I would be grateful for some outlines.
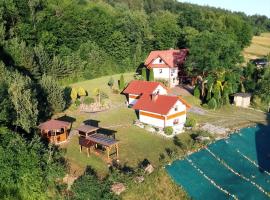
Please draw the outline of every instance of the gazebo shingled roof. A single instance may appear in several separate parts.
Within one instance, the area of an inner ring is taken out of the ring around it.
[[[52,119],[50,120],[40,124],[38,127],[40,130],[54,130],[64,128],[68,128],[66,127],[70,126],[70,123],[68,122]]]

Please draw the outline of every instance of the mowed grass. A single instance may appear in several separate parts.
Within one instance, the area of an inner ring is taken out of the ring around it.
[[[82,87],[88,91],[89,96],[92,96],[92,92],[95,88],[99,88],[107,93],[113,105],[111,109],[107,111],[98,113],[86,113],[80,112],[76,109],[72,108],[67,110],[63,113],[60,113],[54,117],[66,115],[75,119],[71,127],[74,129],[87,120],[97,122],[99,127],[115,132],[115,137],[119,142],[119,157],[121,163],[131,167],[137,167],[139,163],[145,159],[148,159],[155,167],[159,166],[159,157],[161,153],[164,153],[166,148],[175,148],[173,141],[164,138],[158,135],[152,134],[133,125],[133,121],[137,118],[134,110],[126,107],[125,103],[126,99],[124,95],[118,94],[114,94],[107,84],[110,76],[109,76],[91,80],[85,81],[70,85],[72,87]],[[81,154],[79,150],[78,139],[75,135],[64,147],[66,150],[66,157],[71,162],[71,166],[79,167],[83,170],[88,164],[97,171],[99,175],[104,176],[107,172],[107,165],[105,161],[105,155],[98,156],[94,155],[87,157],[86,150],[84,150]],[[128,83],[133,77],[133,73],[124,74],[125,80]],[[114,75],[115,85],[117,85],[117,81],[120,77],[120,75]]]
[[[148,200],[153,199],[186,199],[188,198],[185,192],[173,182],[162,167],[163,162],[160,162],[160,154],[166,154],[168,149],[177,150],[181,156],[183,151],[175,145],[172,139],[166,139],[158,135],[150,133],[133,125],[133,120],[137,119],[133,109],[127,108],[124,102],[126,101],[125,96],[118,94],[114,94],[107,84],[109,76],[93,80],[85,81],[70,85],[73,87],[82,87],[87,90],[91,97],[94,88],[99,88],[107,93],[113,105],[111,109],[107,111],[93,114],[79,112],[77,109],[71,108],[60,114],[54,117],[66,115],[76,119],[73,124],[73,129],[77,127],[85,120],[90,120],[98,122],[99,127],[115,132],[115,137],[119,142],[119,159],[121,164],[133,168],[137,167],[139,163],[145,159],[149,160],[155,168],[155,172],[146,177],[144,182],[140,184],[131,184],[121,196],[125,199],[129,200],[138,199]],[[197,119],[199,123],[208,122],[214,124],[233,128],[248,123],[263,122],[267,116],[263,113],[247,109],[242,109],[230,106],[215,111],[206,110],[204,115],[200,115],[192,113],[187,114]],[[107,175],[108,169],[104,154],[97,155],[92,153],[88,158],[85,148],[80,154],[77,136],[73,136],[69,142],[62,147],[66,150],[66,157],[69,161],[71,169],[71,173],[78,175],[82,174],[86,166],[90,166],[95,169],[99,176],[103,177]],[[199,100],[192,96],[185,97],[185,99],[192,105],[202,108]],[[187,132],[178,136],[183,143],[190,138]],[[133,73],[123,74],[127,83],[133,78]],[[120,77],[120,75],[114,75],[115,85]]]
[[[249,59],[253,59],[259,57],[267,56],[270,52],[270,33],[263,33],[259,36],[254,36],[253,38],[250,46],[244,49],[243,53],[244,57],[248,60]]]

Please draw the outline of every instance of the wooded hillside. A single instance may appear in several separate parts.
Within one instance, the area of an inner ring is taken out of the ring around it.
[[[10,1],[4,0],[0,5],[0,23],[1,59],[5,65],[19,70],[37,80],[44,74],[51,75],[57,78],[74,81],[81,79],[89,79],[104,75],[133,70],[141,64],[149,52],[154,49],[162,49],[190,47],[190,43],[195,35],[206,31],[217,34],[222,33],[231,37],[237,45],[241,49],[249,44],[253,33],[270,28],[268,19],[262,16],[247,17],[244,13],[232,13],[228,11],[182,3],[171,0],[143,0],[129,1],[123,0],[109,1],[66,0],[62,1],[42,0],[14,0]]]

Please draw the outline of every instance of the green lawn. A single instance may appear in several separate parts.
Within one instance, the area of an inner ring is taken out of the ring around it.
[[[73,87],[82,87],[86,89],[91,97],[92,90],[98,87],[108,94],[113,106],[110,110],[94,114],[86,113],[81,113],[77,110],[73,108],[68,109],[63,113],[59,113],[58,116],[67,115],[77,120],[73,124],[73,128],[78,127],[84,120],[94,120],[99,122],[99,126],[106,129],[115,131],[115,136],[119,143],[120,164],[135,168],[139,165],[137,164],[147,158],[154,166],[157,170],[152,174],[146,178],[145,182],[139,185],[135,184],[130,186],[127,191],[123,194],[123,199],[187,199],[184,191],[173,183],[161,166],[164,164],[160,160],[160,154],[166,154],[166,150],[170,149],[176,150],[180,156],[183,153],[181,149],[177,147],[171,139],[166,139],[160,136],[148,132],[133,125],[133,120],[137,118],[133,110],[124,105],[125,97],[119,94],[114,94],[107,85],[110,76],[92,80],[85,81],[70,85]],[[252,123],[264,122],[266,117],[264,113],[251,110],[238,108],[232,106],[228,106],[215,111],[210,110],[206,110],[205,115],[200,115],[188,112],[188,116],[196,118],[199,123],[209,122],[213,124],[231,128],[240,127]],[[88,158],[85,150],[80,154],[77,136],[72,138],[63,148],[66,149],[66,158],[70,161],[71,173],[78,175],[82,173],[87,165],[95,169],[102,178],[108,173],[108,167],[102,156],[92,155]],[[199,100],[192,96],[185,97],[185,99],[194,106],[202,108]],[[180,140],[184,142],[190,138],[187,132],[179,136]],[[126,83],[132,79],[133,73],[125,74]],[[121,75],[114,75],[115,84]]]

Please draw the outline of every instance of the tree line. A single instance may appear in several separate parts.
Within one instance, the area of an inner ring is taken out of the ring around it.
[[[255,32],[269,30],[269,19],[262,16],[247,16],[242,13],[234,13],[224,10],[177,2],[172,0],[138,0],[132,1],[122,0],[112,1],[108,0],[104,1],[68,0],[63,1],[41,0],[15,0],[9,1],[5,0],[0,3],[0,22],[1,60],[7,65],[18,69],[35,79],[40,79],[43,74],[53,76],[59,79],[72,82],[83,79],[89,79],[101,76],[133,70],[142,63],[152,49],[162,49],[190,47],[195,36],[206,31],[216,35],[224,32],[224,38],[228,35],[241,49],[249,44],[252,36]]]

